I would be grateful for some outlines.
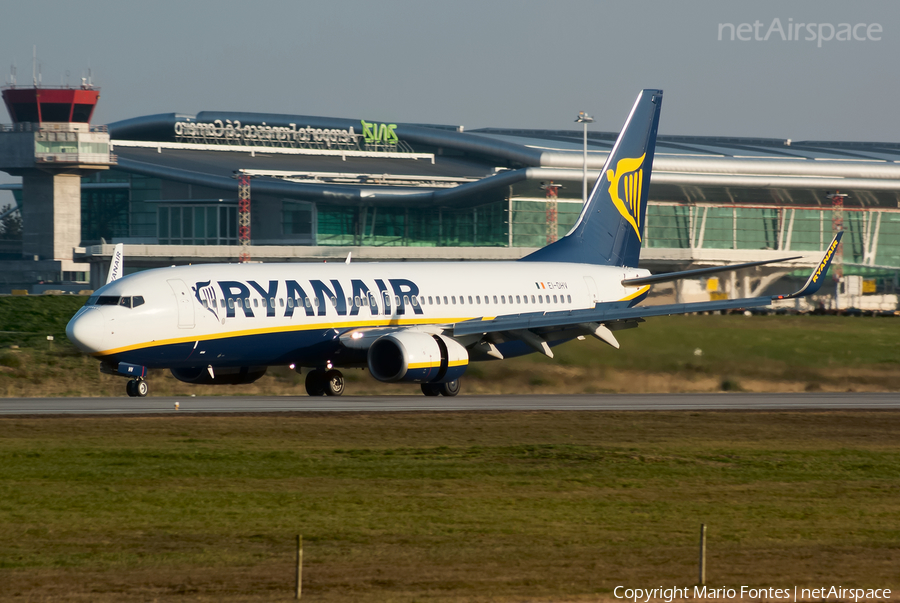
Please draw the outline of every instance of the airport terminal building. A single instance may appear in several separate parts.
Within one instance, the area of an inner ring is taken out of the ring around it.
[[[96,288],[102,284],[114,243],[126,243],[126,271],[183,263],[250,261],[341,261],[351,252],[355,261],[443,259],[516,259],[564,235],[580,213],[585,163],[588,188],[592,186],[618,133],[587,132],[586,147],[580,125],[568,131],[489,129],[468,130],[450,125],[387,123],[365,119],[253,113],[209,112],[144,116],[63,135],[58,122],[26,121],[14,114],[3,90],[14,124],[0,131],[0,169],[23,177],[22,185],[10,185],[25,221],[25,235],[17,249],[14,240],[0,243],[8,287]],[[688,284],[673,292],[685,301],[721,296],[756,295],[765,290],[788,289],[839,229],[846,231],[839,272],[844,278],[830,288],[846,305],[896,306],[900,256],[900,144],[659,135],[652,176],[642,266],[657,272],[808,254],[810,262],[750,271],[734,277]],[[37,174],[72,175],[80,181],[80,230],[68,258],[56,256],[63,251],[40,251],[29,235],[29,188],[37,190]],[[12,136],[34,140],[34,165],[3,150]],[[86,155],[101,148],[106,143],[106,157]]]

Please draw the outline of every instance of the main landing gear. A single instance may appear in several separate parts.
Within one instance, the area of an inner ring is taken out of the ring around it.
[[[424,395],[429,397],[442,395],[449,397],[456,396],[460,390],[460,381],[458,379],[444,383],[425,383],[421,384],[421,388]]]
[[[133,379],[128,381],[126,387],[126,392],[129,397],[146,397],[149,391],[149,384],[142,378],[140,379]]]
[[[313,396],[341,396],[344,391],[344,378],[341,372],[334,369],[325,371],[317,370],[313,370],[307,373],[305,384],[308,395]]]

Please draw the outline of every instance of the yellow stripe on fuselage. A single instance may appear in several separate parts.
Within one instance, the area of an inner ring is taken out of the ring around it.
[[[224,333],[212,333],[201,335],[155,340],[111,349],[91,354],[96,357],[105,356],[139,349],[184,343],[210,341],[255,335],[316,330],[394,326],[407,326],[429,324],[438,325],[446,323],[453,323],[472,319],[468,318],[450,318],[439,321],[432,319],[401,319],[393,318],[362,321],[351,321],[294,325],[284,325],[276,327],[237,330]]]
[[[650,290],[650,285],[646,285],[635,292],[623,298],[618,301],[626,301],[634,299],[645,293]]]

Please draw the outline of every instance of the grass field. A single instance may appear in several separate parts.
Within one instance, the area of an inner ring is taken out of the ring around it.
[[[691,585],[696,581],[698,524],[707,523],[710,585],[898,587],[900,557],[900,412],[714,412],[692,413],[483,412],[477,413],[344,414],[0,419],[0,601],[256,601],[290,599],[294,534],[305,536],[304,601],[585,601],[608,595],[615,586]]]
[[[900,319],[821,316],[683,316],[652,318],[638,328],[619,333],[620,351],[595,340],[575,341],[555,349],[556,358],[552,360],[536,354],[506,361],[471,364],[463,380],[463,393],[699,392],[728,390],[769,391],[900,391]],[[125,379],[99,373],[99,363],[77,352],[65,337],[65,324],[85,299],[73,296],[43,296],[39,297],[0,297],[0,396],[47,396],[124,395]],[[284,367],[275,367],[259,382],[244,386],[196,386],[179,383],[166,371],[151,372],[151,395],[303,394],[303,377]],[[346,370],[347,394],[418,393],[418,387],[377,383],[364,370]],[[47,342],[46,335],[54,335],[54,342]]]

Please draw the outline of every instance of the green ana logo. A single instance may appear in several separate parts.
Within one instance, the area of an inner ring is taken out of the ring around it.
[[[361,120],[361,124],[363,129],[363,135],[366,143],[383,144],[397,144],[399,141],[395,132],[396,124],[383,124],[371,123]]]

